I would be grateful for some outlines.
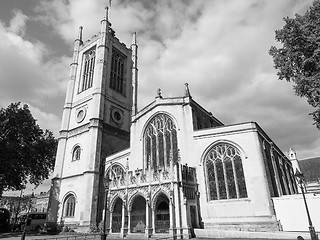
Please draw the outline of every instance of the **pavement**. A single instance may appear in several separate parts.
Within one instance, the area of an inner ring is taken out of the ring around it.
[[[25,237],[25,240],[101,240],[101,235],[97,234],[83,235],[75,234],[61,235],[63,234],[57,235],[47,235],[39,234],[27,233]],[[194,240],[203,240],[208,239],[206,240],[212,239],[212,240],[216,239],[223,240],[221,239],[230,240],[253,240],[257,239],[262,240],[285,240],[284,238],[242,238],[244,237],[238,238],[219,237],[217,238],[208,238],[202,237],[204,238],[191,238]],[[5,233],[4,234],[0,234],[0,239],[17,240],[21,240],[22,233]],[[106,240],[118,240],[120,239],[116,234],[115,236],[109,235]],[[123,238],[126,239],[143,239],[137,235],[131,235],[127,238]],[[156,238],[158,237],[154,236],[149,240],[161,240],[159,239],[165,240],[166,238],[162,236],[161,238]],[[295,238],[288,238],[287,240],[296,240],[296,236]],[[171,238],[167,238],[171,240],[173,239]]]

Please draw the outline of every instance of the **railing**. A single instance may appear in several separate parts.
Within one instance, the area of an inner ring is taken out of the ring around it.
[[[169,231],[170,221],[168,220],[156,220],[155,225],[155,232],[158,233],[168,233]]]

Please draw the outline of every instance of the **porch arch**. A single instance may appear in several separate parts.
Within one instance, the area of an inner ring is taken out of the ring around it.
[[[170,203],[170,199],[167,194],[163,191],[160,191],[155,195],[153,203],[154,219],[153,218],[155,231],[157,233],[167,233],[169,232],[170,224],[170,208],[171,210]],[[172,217],[171,220],[172,222]]]
[[[147,214],[146,210],[147,202],[145,197],[141,194],[135,194],[131,199],[128,209],[130,217],[129,222],[130,222],[129,226],[130,232],[135,233],[144,233],[147,226],[147,218],[146,214]]]

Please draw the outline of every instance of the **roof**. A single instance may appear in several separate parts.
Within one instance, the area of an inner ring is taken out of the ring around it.
[[[317,180],[320,179],[320,157],[315,157],[313,158],[306,159],[302,160],[299,160],[299,166],[301,171],[304,175],[307,182],[315,181],[319,181]]]

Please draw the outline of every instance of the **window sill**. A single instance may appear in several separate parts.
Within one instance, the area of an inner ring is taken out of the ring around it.
[[[206,201],[209,203],[224,203],[229,202],[227,203],[232,202],[250,202],[252,201],[248,198],[237,198],[235,199],[229,199],[213,200]]]

